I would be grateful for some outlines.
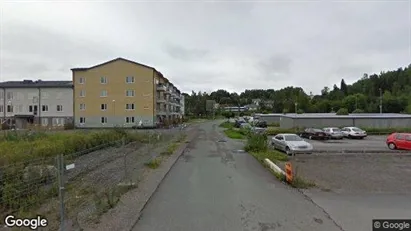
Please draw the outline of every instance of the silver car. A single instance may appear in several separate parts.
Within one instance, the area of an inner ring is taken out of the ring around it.
[[[362,139],[366,137],[367,137],[367,132],[359,128],[355,127],[345,127],[341,129],[344,136],[348,138],[355,139],[353,138]]]
[[[278,134],[271,139],[271,143],[274,148],[280,150],[284,151],[287,155],[290,155],[300,153],[308,153],[306,154],[312,153],[313,149],[313,146],[297,135],[295,134],[282,133],[284,134]]]
[[[342,133],[341,129],[340,129],[336,127],[327,127],[323,129],[326,134],[333,139],[342,139],[344,138],[344,134]]]

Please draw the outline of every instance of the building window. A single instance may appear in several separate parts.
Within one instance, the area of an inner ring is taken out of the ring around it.
[[[63,110],[63,106],[61,105],[57,105],[57,110],[58,112],[62,112]]]
[[[84,124],[86,122],[86,118],[84,117],[80,117],[79,120],[80,124]]]
[[[133,76],[129,76],[127,77],[126,78],[126,83],[134,83],[135,81],[134,77]]]
[[[80,93],[80,97],[85,97],[86,93],[85,94],[85,90],[81,90]]]
[[[80,110],[85,110],[86,109],[86,105],[83,103],[81,103],[79,107],[80,107]]]
[[[149,108],[149,106],[144,106],[144,110],[148,110]]]
[[[133,117],[127,117],[126,116],[125,121],[127,124],[134,123],[135,123],[135,118]]]
[[[81,77],[80,76],[78,83],[80,84],[84,84],[85,82],[85,78]]]
[[[133,90],[126,90],[126,96],[129,97],[134,97],[135,95],[135,91]]]
[[[4,106],[2,105],[0,105],[0,112],[4,112]]]
[[[60,126],[64,125],[65,119],[63,118],[54,118],[52,122],[54,126],[55,125]]]
[[[13,98],[13,92],[7,92],[6,96],[7,100],[12,100]]]
[[[101,122],[102,124],[106,124],[107,122],[107,117],[101,117]]]
[[[48,110],[48,105],[42,105],[42,110],[43,112],[47,112]]]
[[[101,77],[100,82],[102,84],[107,84],[107,77]]]
[[[33,106],[31,104],[29,107],[29,112],[33,112]]]
[[[42,126],[47,126],[49,121],[49,119],[47,118],[42,118],[41,122]]]
[[[107,104],[101,104],[101,110],[103,111],[107,110]]]
[[[41,95],[42,99],[48,99],[49,97],[49,93],[47,92],[42,92]]]
[[[13,106],[11,105],[7,105],[7,111],[8,113],[12,113],[13,111]]]
[[[107,90],[102,90],[100,94],[100,97],[107,97],[108,93],[107,94]]]
[[[126,104],[126,110],[134,110],[135,109],[134,104]]]

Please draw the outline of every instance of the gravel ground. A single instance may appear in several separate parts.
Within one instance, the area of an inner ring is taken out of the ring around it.
[[[74,158],[69,158],[66,164],[75,163],[75,168],[67,171],[65,177],[66,182],[65,187],[65,205],[67,221],[66,226],[66,230],[79,230],[80,226],[87,226],[91,215],[96,213],[96,207],[94,202],[95,193],[104,193],[111,190],[109,188],[118,188],[119,183],[132,182],[137,185],[144,173],[147,168],[143,165],[153,157],[161,155],[159,154],[166,149],[172,140],[176,139],[182,132],[178,129],[170,129],[166,131],[155,131],[162,134],[160,141],[150,143],[152,145],[135,142],[122,146],[120,141],[119,145],[99,150]],[[45,229],[40,230],[56,230],[58,225],[59,215],[59,207],[58,198],[50,198],[50,200],[39,209],[38,213],[47,217],[49,221],[49,226]],[[107,198],[103,198],[99,200],[107,200]],[[0,230],[10,230],[4,229],[0,228]]]
[[[299,155],[292,161],[294,170],[296,174],[304,178],[315,182],[321,188],[326,191],[341,193],[411,193],[411,181],[409,180],[411,161],[411,154],[401,154],[395,153],[393,154],[355,154],[333,155],[328,154],[308,155]]]

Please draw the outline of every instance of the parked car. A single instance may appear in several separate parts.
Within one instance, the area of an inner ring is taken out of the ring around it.
[[[366,137],[367,137],[367,132],[359,128],[355,127],[345,127],[341,129],[341,130],[345,138],[346,137],[352,139],[356,138],[358,139],[362,139]]]
[[[332,139],[343,139],[344,137],[343,133],[342,133],[341,129],[340,129],[336,127],[325,127],[327,128],[323,128],[323,131]]]
[[[389,149],[393,150],[397,149],[406,150],[411,150],[411,133],[393,133],[387,137],[386,143],[389,148]]]
[[[313,151],[313,146],[297,135],[295,134],[282,133],[284,134],[278,134],[271,139],[271,145],[276,149],[284,151],[287,155],[292,155],[293,153],[297,154],[298,153],[305,153],[309,154]]]
[[[254,126],[262,128],[267,128],[267,124],[266,121],[256,121],[258,122],[254,123]]]
[[[241,124],[246,123],[245,121],[241,120],[236,120],[234,126],[234,127],[239,128],[241,127]]]
[[[306,128],[300,135],[300,137],[304,138],[313,139],[321,139],[326,140],[324,139],[329,139],[329,137],[322,129],[314,128]]]

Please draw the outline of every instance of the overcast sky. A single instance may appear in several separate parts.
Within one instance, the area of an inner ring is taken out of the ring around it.
[[[375,73],[407,66],[411,63],[411,1],[338,1],[210,1],[206,2],[166,1],[73,1],[0,1],[1,16],[0,81],[29,79],[60,80],[71,80],[70,68],[92,66],[118,57],[122,57],[154,67],[160,71],[183,91],[208,91],[220,89],[235,91],[258,88],[282,88],[288,86],[301,86],[308,92],[319,93],[324,86],[338,85],[343,77],[349,84],[362,77],[363,73]]]

